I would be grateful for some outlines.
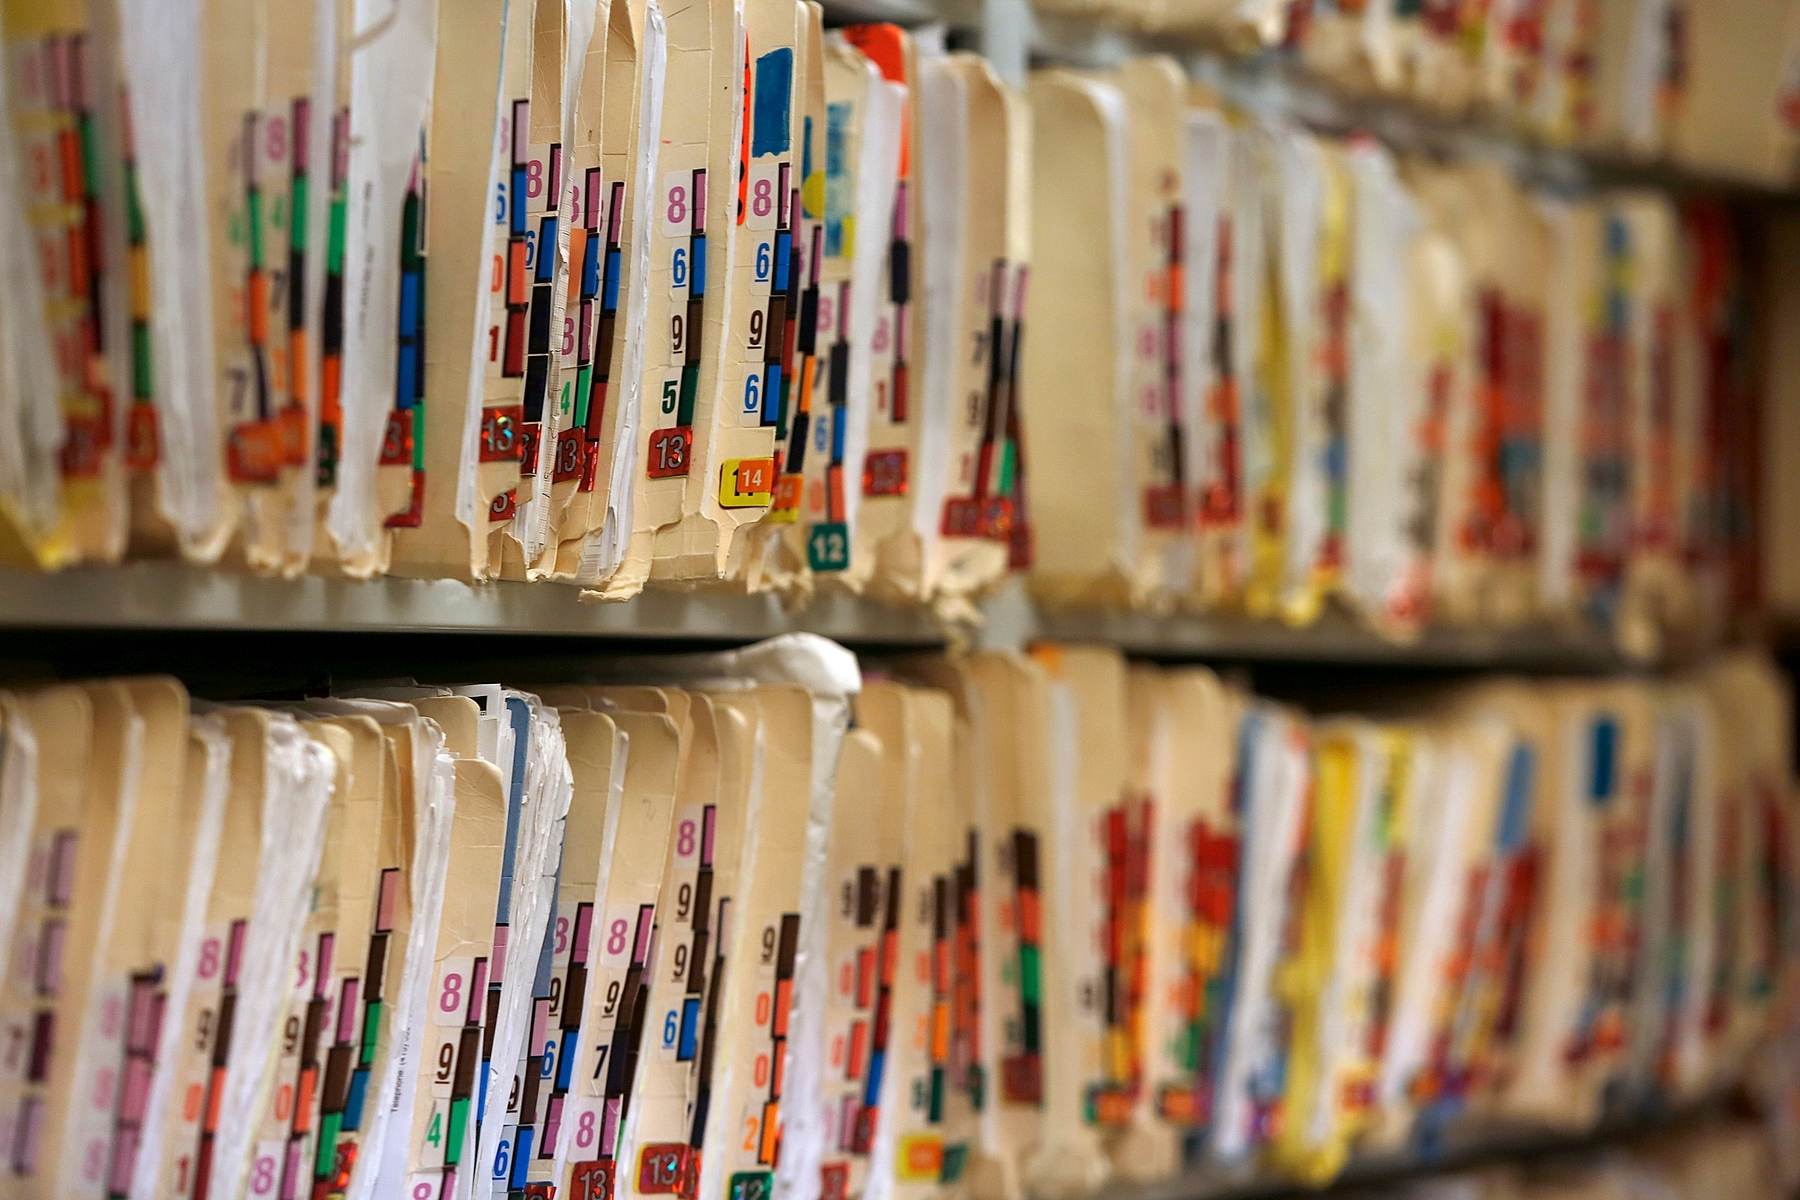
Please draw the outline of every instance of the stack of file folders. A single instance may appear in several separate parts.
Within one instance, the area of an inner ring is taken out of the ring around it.
[[[1492,680],[1372,695],[1359,714],[1313,715],[1230,688],[1205,669],[1129,666],[1112,651],[1074,646],[869,665],[827,641],[798,634],[729,654],[602,662],[583,684],[438,686],[391,680],[308,700],[214,706],[165,677],[54,684],[0,694],[0,1185],[8,1196],[208,1200],[520,1197],[715,1200],[1044,1200],[1210,1166],[1326,1181],[1354,1154],[1405,1150],[1491,1123],[1580,1132],[1608,1117],[1712,1097],[1793,1028],[1796,814],[1789,770],[1791,702],[1766,661],[1731,656],[1672,681]]]
[[[960,618],[1015,573],[1048,605],[1229,612],[1305,625],[1336,606],[1399,638],[1435,621],[1489,626],[1551,621],[1613,629],[1630,650],[1653,653],[1669,632],[1710,637],[1755,603],[1756,222],[1727,203],[1644,190],[1532,191],[1493,159],[1424,161],[1361,136],[1317,137],[1290,120],[1238,111],[1155,55],[1102,72],[1041,71],[1019,88],[931,32],[865,24],[826,33],[819,4],[782,0],[662,7],[653,0],[403,0],[372,13],[344,0],[10,0],[1,12],[7,113],[0,149],[0,548],[16,567],[176,556],[209,570],[561,582],[616,601],[650,586],[778,593],[797,604],[821,590],[858,592]],[[1297,25],[1302,48],[1336,40],[1358,63],[1386,43],[1353,35],[1392,6],[1373,2]],[[1711,112],[1717,15],[1745,4],[1692,6],[1692,112]],[[1318,6],[1206,0],[1198,24]],[[1418,41],[1420,80],[1456,73],[1433,25]]]

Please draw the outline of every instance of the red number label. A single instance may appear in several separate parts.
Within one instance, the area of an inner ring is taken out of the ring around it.
[[[650,440],[647,469],[648,477],[655,479],[685,476],[689,473],[689,456],[692,434],[691,425],[653,430]]]

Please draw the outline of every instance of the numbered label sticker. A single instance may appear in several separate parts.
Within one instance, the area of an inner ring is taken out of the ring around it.
[[[667,238],[686,238],[693,232],[694,186],[694,172],[690,170],[665,172],[657,201],[662,231]]]
[[[751,266],[751,294],[758,298],[765,299],[770,295],[773,279],[776,272],[775,249],[773,238],[766,237],[756,239]]]
[[[773,230],[777,226],[782,199],[779,194],[780,162],[768,161],[753,165],[750,171],[745,199],[744,227],[754,230]]]
[[[252,1162],[247,1191],[251,1197],[273,1197],[279,1189],[284,1148],[283,1143],[271,1140],[258,1143]]]
[[[591,951],[597,969],[622,970],[629,965],[639,913],[639,905],[620,906],[616,911],[609,911],[596,933]]]
[[[655,429],[651,434],[648,453],[647,474],[650,479],[681,477],[689,473],[692,446],[692,426],[687,426]]]
[[[771,501],[775,477],[773,458],[749,458],[745,459],[728,459],[722,464],[718,499],[721,506],[727,508],[742,508],[768,505]]]
[[[679,423],[679,411],[682,370],[678,367],[667,372],[661,381],[654,399],[656,406],[651,424],[658,430],[673,430]]]
[[[905,495],[908,489],[908,464],[907,451],[903,449],[870,452],[866,457],[862,477],[863,495],[870,497],[892,497]]]
[[[691,1147],[681,1143],[658,1143],[644,1146],[639,1155],[637,1189],[641,1194],[674,1194],[682,1191],[690,1170]]]
[[[434,1025],[459,1027],[464,1024],[469,1007],[474,964],[473,957],[455,957],[445,961],[434,984],[430,1006],[431,1019]]]
[[[846,524],[842,522],[829,522],[815,525],[809,534],[807,545],[809,566],[814,572],[841,571],[848,569],[850,541]]]
[[[675,243],[669,251],[670,271],[670,289],[672,298],[676,305],[685,305],[688,299],[692,266],[690,247],[685,239]],[[679,334],[676,336],[676,352],[679,353],[681,347]]]
[[[678,810],[672,830],[676,861],[681,869],[695,869],[704,837],[703,808],[697,805],[683,805]]]

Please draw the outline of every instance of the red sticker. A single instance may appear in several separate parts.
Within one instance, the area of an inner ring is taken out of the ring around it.
[[[585,431],[579,428],[566,431],[559,435],[553,473],[553,483],[561,483],[582,477],[585,455]]]
[[[1146,527],[1156,530],[1179,531],[1186,527],[1186,512],[1184,490],[1178,485],[1172,484],[1146,488],[1143,497],[1143,519]]]
[[[390,410],[386,421],[379,460],[380,466],[411,466],[414,446],[413,409]]]
[[[483,463],[501,461],[517,461],[520,453],[520,427],[524,421],[522,405],[489,407],[483,408],[479,439],[479,461]]]
[[[227,464],[229,477],[235,483],[268,483],[276,480],[285,458],[281,440],[281,431],[277,422],[270,420],[241,423],[230,432],[227,442]],[[69,442],[65,449],[65,475],[78,474],[67,465],[71,450],[77,444],[78,424],[72,419],[69,424]]]
[[[863,493],[868,497],[904,496],[908,489],[908,462],[907,453],[904,449],[872,452],[866,456],[862,479]]]
[[[1001,1088],[1003,1099],[1009,1103],[1037,1105],[1042,1101],[1042,1058],[1036,1054],[1021,1054],[1004,1058],[1001,1063]]]
[[[982,501],[970,498],[953,498],[945,501],[941,531],[943,536],[970,538],[981,536],[982,520]]]
[[[689,465],[692,437],[692,426],[676,426],[652,431],[649,444],[647,472],[649,478],[656,479],[686,476],[689,472]]]
[[[307,435],[308,425],[307,413],[303,404],[289,403],[279,414],[286,467],[304,467],[307,462],[308,439]]]
[[[773,497],[772,508],[778,511],[792,511],[798,509],[803,489],[804,477],[800,475],[782,475],[778,482]]]
[[[385,522],[386,528],[418,528],[422,523],[423,504],[425,492],[425,471],[416,469],[412,471],[410,500],[408,509],[400,513],[390,515]]]
[[[594,1160],[574,1164],[571,1180],[571,1192],[569,1200],[613,1200],[615,1163],[611,1161]]]
[[[132,405],[128,414],[126,453],[126,466],[133,470],[147,470],[156,466],[160,457],[160,443],[156,408],[149,401],[140,401]]]
[[[693,1156],[691,1146],[679,1143],[660,1143],[644,1146],[640,1153],[638,1172],[637,1189],[641,1194],[662,1194],[685,1195],[690,1192],[689,1181]]]

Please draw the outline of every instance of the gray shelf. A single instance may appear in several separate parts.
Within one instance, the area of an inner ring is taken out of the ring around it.
[[[1016,582],[985,605],[979,629],[949,631],[927,613],[828,592],[800,613],[786,613],[775,598],[655,590],[620,604],[582,603],[572,586],[499,582],[482,584],[385,578],[363,582],[310,576],[284,580],[147,561],[114,568],[86,568],[50,575],[0,571],[0,629],[446,633],[739,644],[791,631],[815,632],[856,648],[929,650],[956,640],[990,648],[1020,648],[1038,639],[1111,644],[1142,658],[1532,671],[1601,672],[1644,666],[1621,657],[1606,638],[1565,629],[1434,630],[1409,645],[1386,642],[1342,615],[1305,629],[1217,616],[1047,612],[1034,607]]]
[[[1378,637],[1346,614],[1330,613],[1313,626],[1295,629],[1273,622],[1218,615],[1056,612],[1035,608],[1015,587],[986,605],[986,623],[977,637],[980,644],[997,647],[1021,646],[1036,640],[1109,643],[1137,657],[1298,664],[1303,663],[1455,669],[1495,669],[1534,672],[1598,673],[1643,669],[1652,665],[1623,656],[1610,639],[1597,631],[1536,625],[1504,630],[1435,628],[1415,640],[1401,644]]]
[[[82,568],[48,576],[0,570],[0,628],[458,633],[743,643],[791,631],[810,631],[850,644],[929,648],[944,644],[944,631],[923,612],[895,609],[843,595],[825,596],[802,613],[787,615],[775,598],[654,590],[624,604],[582,603],[574,586],[499,582],[483,584],[391,578],[357,581],[310,576],[287,580],[145,562],[114,568]]]
[[[1319,1189],[1257,1172],[1250,1163],[1236,1169],[1213,1167],[1152,1184],[1109,1183],[1091,1200],[1296,1200],[1348,1194],[1365,1198],[1397,1194],[1398,1186],[1412,1179],[1503,1164],[1544,1164],[1551,1161],[1579,1161],[1730,1113],[1740,1090],[1734,1085],[1694,1100],[1632,1114],[1614,1115],[1588,1130],[1560,1130],[1524,1125],[1453,1128],[1430,1155],[1402,1150],[1353,1156],[1339,1176]]]

